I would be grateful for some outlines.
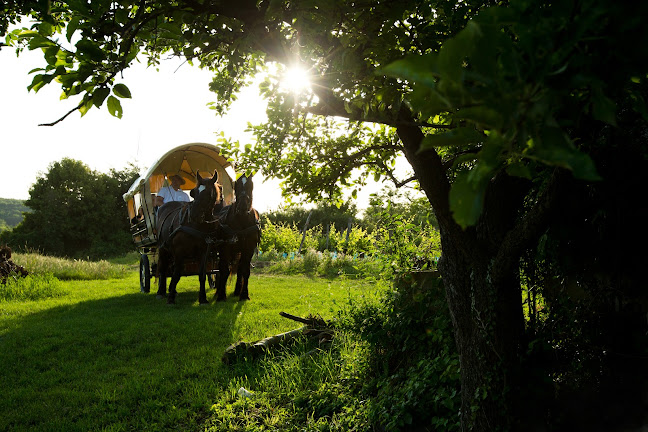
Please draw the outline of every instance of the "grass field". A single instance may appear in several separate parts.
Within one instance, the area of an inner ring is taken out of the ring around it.
[[[372,293],[375,287],[365,282],[341,279],[331,280],[298,276],[252,275],[250,282],[250,302],[239,302],[231,296],[227,302],[198,306],[198,277],[183,277],[178,287],[177,305],[170,306],[153,295],[139,293],[138,272],[131,272],[125,278],[62,282],[65,295],[36,301],[0,301],[0,431],[164,431],[245,430],[245,426],[229,424],[218,407],[232,408],[238,387],[244,386],[260,395],[275,392],[279,387],[292,386],[297,391],[310,391],[329,375],[336,375],[334,362],[325,360],[305,365],[300,357],[286,358],[272,366],[263,361],[243,362],[228,366],[220,361],[226,347],[240,340],[253,341],[301,326],[278,315],[280,310],[301,316],[318,314],[327,319],[332,318],[339,306],[354,297]],[[281,430],[282,416],[269,407],[262,415],[267,417],[260,429]],[[283,366],[293,371],[302,370],[296,374],[286,374]]]

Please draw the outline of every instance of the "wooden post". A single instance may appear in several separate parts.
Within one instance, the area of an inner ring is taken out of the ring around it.
[[[301,253],[302,247],[305,239],[306,233],[309,223],[312,214],[312,210],[311,210],[307,218],[303,231],[302,238],[297,255],[300,255]]]
[[[344,252],[346,254],[348,247],[349,238],[352,226],[352,218],[349,218],[348,220],[348,224],[345,242]]]
[[[330,231],[330,223],[327,223],[326,228],[326,245],[325,250],[328,251],[329,249]]]

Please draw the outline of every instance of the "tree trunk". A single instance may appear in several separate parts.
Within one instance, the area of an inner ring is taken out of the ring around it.
[[[462,407],[460,413],[462,430],[486,431],[503,430],[511,427],[516,417],[515,393],[518,387],[519,347],[524,326],[520,285],[517,275],[521,250],[518,243],[508,239],[520,208],[522,189],[514,182],[494,180],[487,198],[483,214],[478,226],[463,230],[453,221],[449,205],[449,184],[439,155],[434,151],[418,152],[423,135],[417,127],[401,126],[396,129],[405,149],[405,154],[437,216],[441,236],[442,256],[438,265],[446,290],[446,296],[453,323],[455,338],[460,360],[461,374]],[[401,109],[399,120],[412,119],[406,109]]]
[[[460,359],[462,401],[461,418],[462,430],[488,431],[509,429],[517,415],[514,402],[518,383],[518,358],[519,344],[523,323],[519,282],[512,276],[504,280],[494,280],[494,275],[490,268],[493,258],[480,252],[468,257],[455,245],[452,236],[445,235],[442,239],[443,254],[438,267],[443,279],[449,308],[453,322],[456,343]]]

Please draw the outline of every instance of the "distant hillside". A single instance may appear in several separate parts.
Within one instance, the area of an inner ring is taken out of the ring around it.
[[[0,231],[13,228],[23,220],[23,212],[27,212],[31,210],[24,205],[24,200],[0,198]]]

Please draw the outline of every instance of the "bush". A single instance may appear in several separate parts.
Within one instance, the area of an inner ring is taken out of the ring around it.
[[[6,284],[0,284],[0,301],[30,301],[61,296],[65,294],[62,284],[58,279],[51,274],[32,274],[25,277],[21,277],[17,278],[9,277]]]
[[[432,430],[459,430],[460,388],[459,361],[455,348],[450,319],[440,279],[433,272],[406,273],[399,277],[394,290],[387,291],[381,302],[351,302],[341,321],[342,327],[355,334],[367,345],[367,366],[359,380],[364,383],[361,396],[371,398],[369,413],[371,421],[389,431],[403,430],[413,426],[431,426]]]
[[[264,253],[256,260],[273,261],[272,265],[267,267],[262,270],[270,273],[297,274],[306,274],[310,276],[318,276],[330,278],[341,276],[345,276],[375,278],[381,274],[383,267],[383,263],[372,258],[368,258],[360,259],[356,257],[332,252],[319,252],[311,249],[301,256],[297,256],[293,254],[289,255],[284,258],[282,254],[272,251],[268,253]],[[269,257],[276,258],[274,261]]]

